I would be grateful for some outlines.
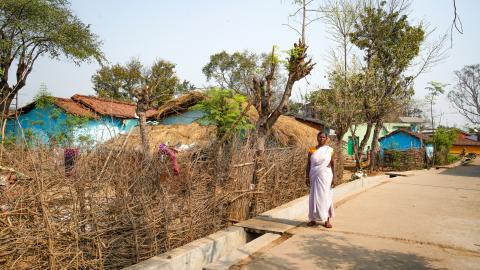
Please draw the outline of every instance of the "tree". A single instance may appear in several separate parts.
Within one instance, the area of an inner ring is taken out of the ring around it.
[[[252,78],[260,76],[264,76],[268,71],[270,64],[270,59],[267,54],[258,55],[247,51],[239,52],[234,52],[232,55],[222,50],[222,52],[214,54],[210,56],[210,61],[203,67],[202,71],[207,78],[207,82],[213,80],[218,87],[225,89],[231,89],[240,94],[248,96],[252,96],[251,88]],[[284,82],[284,76],[280,69],[276,69],[276,79],[273,85],[273,96],[275,99],[277,93],[280,92]]]
[[[430,105],[430,109],[431,125],[432,129],[435,129],[434,119],[433,112],[433,106],[435,103],[438,96],[444,93],[444,87],[448,85],[444,84],[443,84],[439,82],[432,81],[428,83],[430,85],[425,88],[428,92],[426,99]]]
[[[175,65],[167,61],[161,60],[155,62],[153,66],[146,68],[138,59],[132,59],[123,66],[121,64],[117,64],[110,66],[102,66],[92,77],[92,81],[94,89],[99,96],[120,100],[136,102],[137,98],[134,94],[136,89],[141,88],[145,86],[145,81],[149,78],[154,81],[158,79],[159,83],[154,89],[150,89],[151,95],[154,97],[150,106],[153,107],[158,107],[168,100],[179,90],[184,91],[193,86],[188,81],[184,81],[182,85],[179,85],[179,80],[175,73]]]
[[[146,112],[153,107],[159,107],[166,101],[170,99],[178,88],[179,80],[176,75],[175,70],[175,65],[165,60],[158,60],[149,68],[144,67],[138,60],[132,60],[124,66],[118,64],[111,66],[105,66],[100,69],[92,77],[95,91],[101,96],[108,97],[115,99],[128,100],[136,102],[136,112],[139,118],[140,135],[144,152],[147,158],[151,157],[150,147],[149,145],[146,127]]]
[[[98,38],[90,30],[89,26],[84,24],[72,12],[67,1],[63,0],[2,0],[0,5],[0,108],[3,117],[6,114],[15,95],[24,87],[37,59],[44,55],[54,59],[58,59],[63,56],[78,64],[93,58],[99,60],[103,59]],[[15,79],[13,85],[10,73],[16,60]]]
[[[206,114],[201,119],[209,123],[214,124],[217,128],[217,138],[223,138],[228,131],[232,130],[237,132],[251,128],[251,126],[246,116],[242,114],[246,101],[246,97],[242,95],[234,93],[232,90],[216,88],[212,88],[206,92],[207,98],[196,105],[195,108],[201,109]]]
[[[359,114],[358,107],[358,102],[359,98],[356,93],[359,87],[360,77],[354,69],[355,57],[351,55],[350,51],[352,46],[349,35],[353,32],[356,21],[359,15],[360,7],[360,1],[346,0],[329,0],[324,2],[320,9],[323,20],[328,27],[328,32],[331,39],[336,43],[336,47],[332,51],[331,55],[333,68],[329,71],[330,90],[326,91],[317,91],[309,97],[322,116],[322,120],[327,121],[335,131],[336,135],[336,151],[335,155],[338,166],[336,171],[339,178],[343,177],[343,137],[350,128]],[[359,158],[357,154],[355,156]]]
[[[453,90],[448,93],[448,97],[449,99],[459,112],[463,116],[472,124],[478,126],[480,125],[480,64],[473,65],[468,65],[464,67],[459,71],[454,71],[457,78],[457,82]]]
[[[378,139],[384,120],[390,109],[403,100],[408,100],[414,92],[411,86],[414,76],[405,76],[405,72],[412,64],[412,60],[419,54],[420,46],[424,39],[424,31],[421,25],[411,27],[407,19],[407,15],[403,14],[404,6],[387,6],[383,0],[378,7],[366,6],[361,13],[358,20],[355,24],[355,30],[350,35],[351,42],[363,51],[365,64],[364,71],[364,84],[361,89],[363,98],[363,110],[368,121],[367,132],[360,145],[362,152],[373,126],[373,140],[371,150],[371,169],[375,168],[375,164],[378,148]]]
[[[159,60],[153,64],[151,68],[143,71],[139,87],[133,90],[132,95],[137,103],[136,112],[139,118],[140,135],[141,137],[144,153],[148,160],[151,158],[151,154],[146,127],[146,113],[150,108],[159,106],[172,97],[177,87],[179,81],[174,70],[175,65],[169,62],[163,60]]]
[[[241,52],[236,52],[232,54],[222,51],[222,52],[211,55],[209,63],[203,67],[202,71],[207,78],[207,81],[214,80],[218,86],[224,89],[231,89],[238,93],[244,94],[248,94],[252,77],[258,65],[259,57],[255,54],[247,51]]]
[[[191,91],[196,89],[196,86],[189,81],[185,80],[182,81],[182,82],[178,84],[176,89],[175,92],[177,94],[185,94]]]
[[[429,86],[425,87],[428,92],[426,99],[429,102],[430,106],[431,126],[432,130],[435,130],[435,126],[433,112],[433,106],[435,103],[436,99],[439,95],[444,93],[444,88],[446,85],[439,82],[431,81],[430,83],[429,81]],[[432,161],[434,166],[436,156],[436,137],[438,136],[433,136],[433,142],[434,148]]]
[[[117,64],[110,66],[102,66],[92,77],[93,88],[99,97],[111,98],[116,100],[133,101],[134,98],[132,94],[134,89],[138,87],[141,83],[143,66],[140,61],[136,59],[132,59],[123,66],[121,64]]]
[[[343,137],[355,123],[359,122],[358,117],[361,113],[361,99],[357,96],[357,91],[361,83],[361,74],[353,71],[346,75],[347,81],[345,82],[344,70],[340,67],[340,70],[331,72],[329,76],[330,85],[330,89],[321,90],[315,91],[311,93],[309,99],[314,105],[322,120],[326,122],[335,130],[336,144],[337,169],[337,177],[343,177]],[[355,154],[359,166],[360,158],[355,150]]]
[[[439,127],[435,132],[433,136],[434,148],[436,153],[434,158],[435,160],[434,162],[438,164],[443,164],[448,161],[448,154],[451,147],[457,138],[458,134],[458,130],[454,128]]]

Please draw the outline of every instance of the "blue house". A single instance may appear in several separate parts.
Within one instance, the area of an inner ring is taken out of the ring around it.
[[[124,102],[89,96],[80,95],[76,94],[69,99],[54,97],[46,97],[33,102],[21,108],[14,113],[9,115],[7,122],[5,133],[6,140],[20,140],[31,143],[49,144],[47,143],[60,144],[66,146],[94,145],[98,143],[104,142],[120,134],[126,133],[131,129],[138,124],[135,112],[136,105],[132,103]],[[156,111],[152,110],[147,112],[147,117]]]
[[[433,148],[431,144],[427,142],[427,137],[420,133],[414,132],[407,129],[398,129],[379,139],[381,155],[381,157],[386,150],[405,151],[416,149],[419,150],[424,148],[429,158],[433,152]]]

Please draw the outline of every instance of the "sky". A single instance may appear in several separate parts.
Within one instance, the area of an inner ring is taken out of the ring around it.
[[[126,62],[132,58],[137,58],[146,65],[150,65],[157,59],[163,59],[175,63],[178,76],[191,82],[198,87],[205,87],[210,85],[201,71],[202,67],[208,63],[210,55],[224,50],[230,52],[247,50],[258,53],[269,52],[274,44],[283,51],[288,50],[299,37],[296,33],[284,25],[296,23],[288,16],[296,9],[290,0],[183,0],[170,1],[148,0],[71,0],[71,9],[102,41],[102,49],[108,61],[113,64]],[[453,43],[447,42],[447,58],[427,72],[418,77],[414,86],[416,99],[423,99],[426,94],[425,88],[431,80],[447,84],[446,91],[451,90],[455,83],[454,70],[460,70],[463,66],[480,63],[480,55],[477,48],[480,41],[480,17],[477,12],[480,8],[480,1],[466,0],[457,0],[457,11],[463,24],[463,34],[453,33]],[[19,105],[23,105],[31,101],[43,83],[54,96],[69,97],[76,93],[95,95],[90,78],[100,66],[94,62],[77,65],[65,59],[55,60],[44,57],[38,60],[24,87],[19,93]],[[313,71],[306,81],[298,84],[293,93],[293,98],[297,99],[311,90],[328,87],[327,75],[330,65],[329,56],[334,45],[329,38],[326,26],[318,20],[307,29],[307,40],[309,51],[316,65]],[[411,23],[426,22],[434,32],[428,38],[433,40],[450,31],[451,24],[454,16],[453,0],[413,0],[409,17]],[[463,127],[467,122],[450,104],[447,98],[445,94],[438,99],[434,111],[437,121],[444,125]]]

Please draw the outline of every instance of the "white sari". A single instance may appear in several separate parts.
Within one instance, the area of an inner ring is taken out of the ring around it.
[[[309,220],[314,221],[325,222],[329,218],[334,218],[333,197],[333,190],[331,186],[333,178],[332,168],[330,167],[330,163],[333,153],[333,148],[327,145],[324,145],[311,154],[310,159],[310,171],[309,175],[310,179],[309,215]]]

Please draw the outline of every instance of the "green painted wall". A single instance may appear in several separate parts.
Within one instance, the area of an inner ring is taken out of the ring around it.
[[[400,128],[409,128],[412,126],[408,123],[384,123],[383,128],[380,133],[379,137],[382,137]],[[344,154],[351,156],[353,155],[353,140],[352,135],[349,130],[344,136],[343,139],[347,143],[347,147],[345,149]],[[366,133],[367,128],[367,124],[365,123],[357,126],[355,134],[358,138],[357,138],[359,142],[361,142]],[[367,148],[371,145],[373,138],[373,126],[367,145],[364,150],[366,152]]]

